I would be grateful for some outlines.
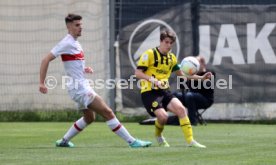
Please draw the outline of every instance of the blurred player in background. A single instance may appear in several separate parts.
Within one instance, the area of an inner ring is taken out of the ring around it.
[[[66,26],[68,30],[68,34],[51,50],[49,54],[44,57],[41,63],[40,72],[40,78],[39,91],[44,94],[47,93],[47,88],[44,83],[46,76],[48,68],[49,63],[57,57],[61,56],[64,66],[66,74],[69,77],[74,81],[66,84],[70,96],[78,105],[78,109],[83,112],[83,117],[77,120],[61,139],[56,141],[56,147],[74,147],[74,144],[70,140],[80,132],[88,125],[92,123],[95,119],[95,113],[97,113],[103,117],[106,121],[106,123],[110,129],[128,143],[130,147],[135,148],[144,147],[148,147],[153,143],[146,141],[138,140],[131,136],[127,130],[118,120],[111,109],[109,108],[103,100],[91,87],[87,79],[85,79],[85,73],[92,73],[93,71],[91,67],[86,67],[84,59],[84,53],[82,48],[80,44],[76,39],[81,36],[82,28],[82,17],[79,15],[73,14],[69,14],[65,19]]]
[[[207,148],[203,145],[194,140],[192,128],[185,108],[182,104],[177,98],[173,96],[169,89],[169,84],[168,79],[173,71],[178,75],[176,76],[185,76],[177,64],[177,60],[176,56],[172,53],[170,51],[175,41],[176,37],[174,32],[167,30],[163,30],[160,35],[160,44],[157,48],[149,49],[142,54],[138,63],[137,69],[135,70],[135,74],[137,78],[141,79],[141,95],[142,101],[148,113],[152,116],[156,116],[158,118],[155,122],[155,135],[160,146],[166,147],[170,146],[162,134],[163,130],[168,118],[167,110],[177,115],[179,119],[180,125],[184,134],[185,139],[189,146],[193,147],[202,148]],[[194,76],[189,78],[200,79],[205,79],[209,77],[211,73],[207,73],[202,76]]]
[[[182,103],[188,110],[188,115],[192,125],[194,125],[194,126],[198,124],[198,122],[204,122],[202,121],[198,121],[197,114],[199,109],[206,109],[210,107],[213,104],[214,100],[214,88],[211,87],[211,81],[207,80],[206,82],[204,81],[195,81],[189,80],[186,84],[188,88],[189,89],[181,89],[186,91],[179,92],[175,92],[173,93]],[[197,57],[196,57],[200,64],[200,68],[198,72],[197,71],[197,75],[201,76],[208,72],[211,72],[214,77],[212,78],[215,78],[215,72],[207,69],[205,60],[203,56],[198,55]]]

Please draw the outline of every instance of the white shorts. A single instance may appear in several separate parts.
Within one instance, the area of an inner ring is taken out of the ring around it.
[[[97,94],[90,86],[86,85],[84,87],[76,90],[75,89],[73,90],[69,90],[68,92],[71,98],[76,102],[77,106],[78,109],[80,110],[87,109],[89,104],[91,104],[97,95]]]

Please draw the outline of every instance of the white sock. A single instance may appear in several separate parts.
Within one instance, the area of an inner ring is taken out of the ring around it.
[[[80,132],[87,126],[87,123],[85,122],[83,117],[82,117],[74,123],[64,136],[63,139],[67,141],[71,141],[69,140],[71,139]]]
[[[166,139],[162,136],[158,136],[157,138],[156,136],[158,143],[163,143],[165,140]]]
[[[134,139],[127,130],[119,121],[116,117],[106,122],[110,129],[119,136],[123,139],[128,143],[130,144],[135,141],[135,137]]]

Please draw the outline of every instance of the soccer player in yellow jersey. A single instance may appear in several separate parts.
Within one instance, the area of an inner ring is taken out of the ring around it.
[[[177,115],[186,141],[189,146],[199,148],[207,148],[203,145],[194,140],[193,135],[191,124],[187,115],[186,108],[182,104],[177,98],[173,96],[169,89],[168,79],[173,71],[179,76],[185,76],[177,64],[177,60],[176,56],[172,53],[170,51],[175,41],[176,37],[174,32],[167,30],[163,30],[160,35],[160,44],[158,47],[145,51],[141,56],[138,63],[137,69],[135,70],[135,74],[137,78],[141,79],[141,93],[142,101],[148,113],[152,116],[156,116],[158,118],[155,122],[155,134],[157,141],[160,146],[166,147],[170,146],[163,136],[162,134],[163,130],[168,118],[167,110]],[[207,73],[202,76],[193,76],[188,78],[197,79],[204,79],[209,78],[211,73]]]

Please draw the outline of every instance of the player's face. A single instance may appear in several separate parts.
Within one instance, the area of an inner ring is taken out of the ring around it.
[[[162,53],[166,54],[167,53],[171,50],[174,43],[172,39],[168,37],[166,38],[160,42],[160,47],[159,48],[161,52]]]
[[[73,22],[68,25],[68,29],[70,34],[74,37],[76,38],[80,36],[81,36],[82,28],[82,24],[81,20],[74,20]]]

